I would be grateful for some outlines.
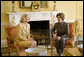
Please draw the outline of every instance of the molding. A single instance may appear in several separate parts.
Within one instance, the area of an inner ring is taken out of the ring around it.
[[[38,11],[40,12],[19,12],[11,13],[13,12],[9,13],[5,13],[8,14],[25,14],[28,13],[26,14],[31,13],[46,13],[57,12],[64,12],[62,11],[40,11],[42,12]]]
[[[52,16],[55,16],[58,13],[63,11],[45,11],[45,12],[17,12],[17,13],[7,13],[7,15],[9,15],[9,20],[11,22],[11,20],[13,20],[13,18],[12,17],[15,16],[15,19],[18,20],[20,16],[21,17],[22,14],[29,14],[30,17],[30,21],[38,21],[38,20],[51,20],[52,19]],[[19,17],[18,17],[19,16]]]

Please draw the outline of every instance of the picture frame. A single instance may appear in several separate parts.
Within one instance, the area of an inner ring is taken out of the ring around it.
[[[31,8],[32,6],[32,1],[20,1],[20,8]]]
[[[40,1],[40,8],[47,8],[47,1]]]

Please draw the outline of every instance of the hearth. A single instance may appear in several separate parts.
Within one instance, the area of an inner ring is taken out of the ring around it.
[[[49,20],[44,20],[40,21],[31,21],[29,22],[30,26],[30,32],[33,36],[33,37],[37,42],[38,46],[40,44],[49,44],[50,42],[50,36],[49,38],[50,34],[49,28],[50,30],[49,25]]]

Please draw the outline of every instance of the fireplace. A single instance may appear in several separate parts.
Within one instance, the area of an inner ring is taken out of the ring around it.
[[[49,20],[43,20],[41,21],[31,21],[29,22],[30,26],[30,32],[33,36],[33,37],[37,42],[38,46],[40,44],[49,44],[50,42],[50,36],[49,38],[50,34],[50,33],[49,29],[50,31]]]

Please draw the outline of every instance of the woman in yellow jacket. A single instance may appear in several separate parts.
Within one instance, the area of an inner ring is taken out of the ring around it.
[[[28,14],[23,14],[21,18],[20,22],[17,26],[18,31],[17,35],[17,39],[16,42],[21,45],[25,47],[29,47],[27,48],[32,47],[36,47],[36,41],[33,40],[33,38],[30,38],[30,25],[28,24],[29,20]]]

